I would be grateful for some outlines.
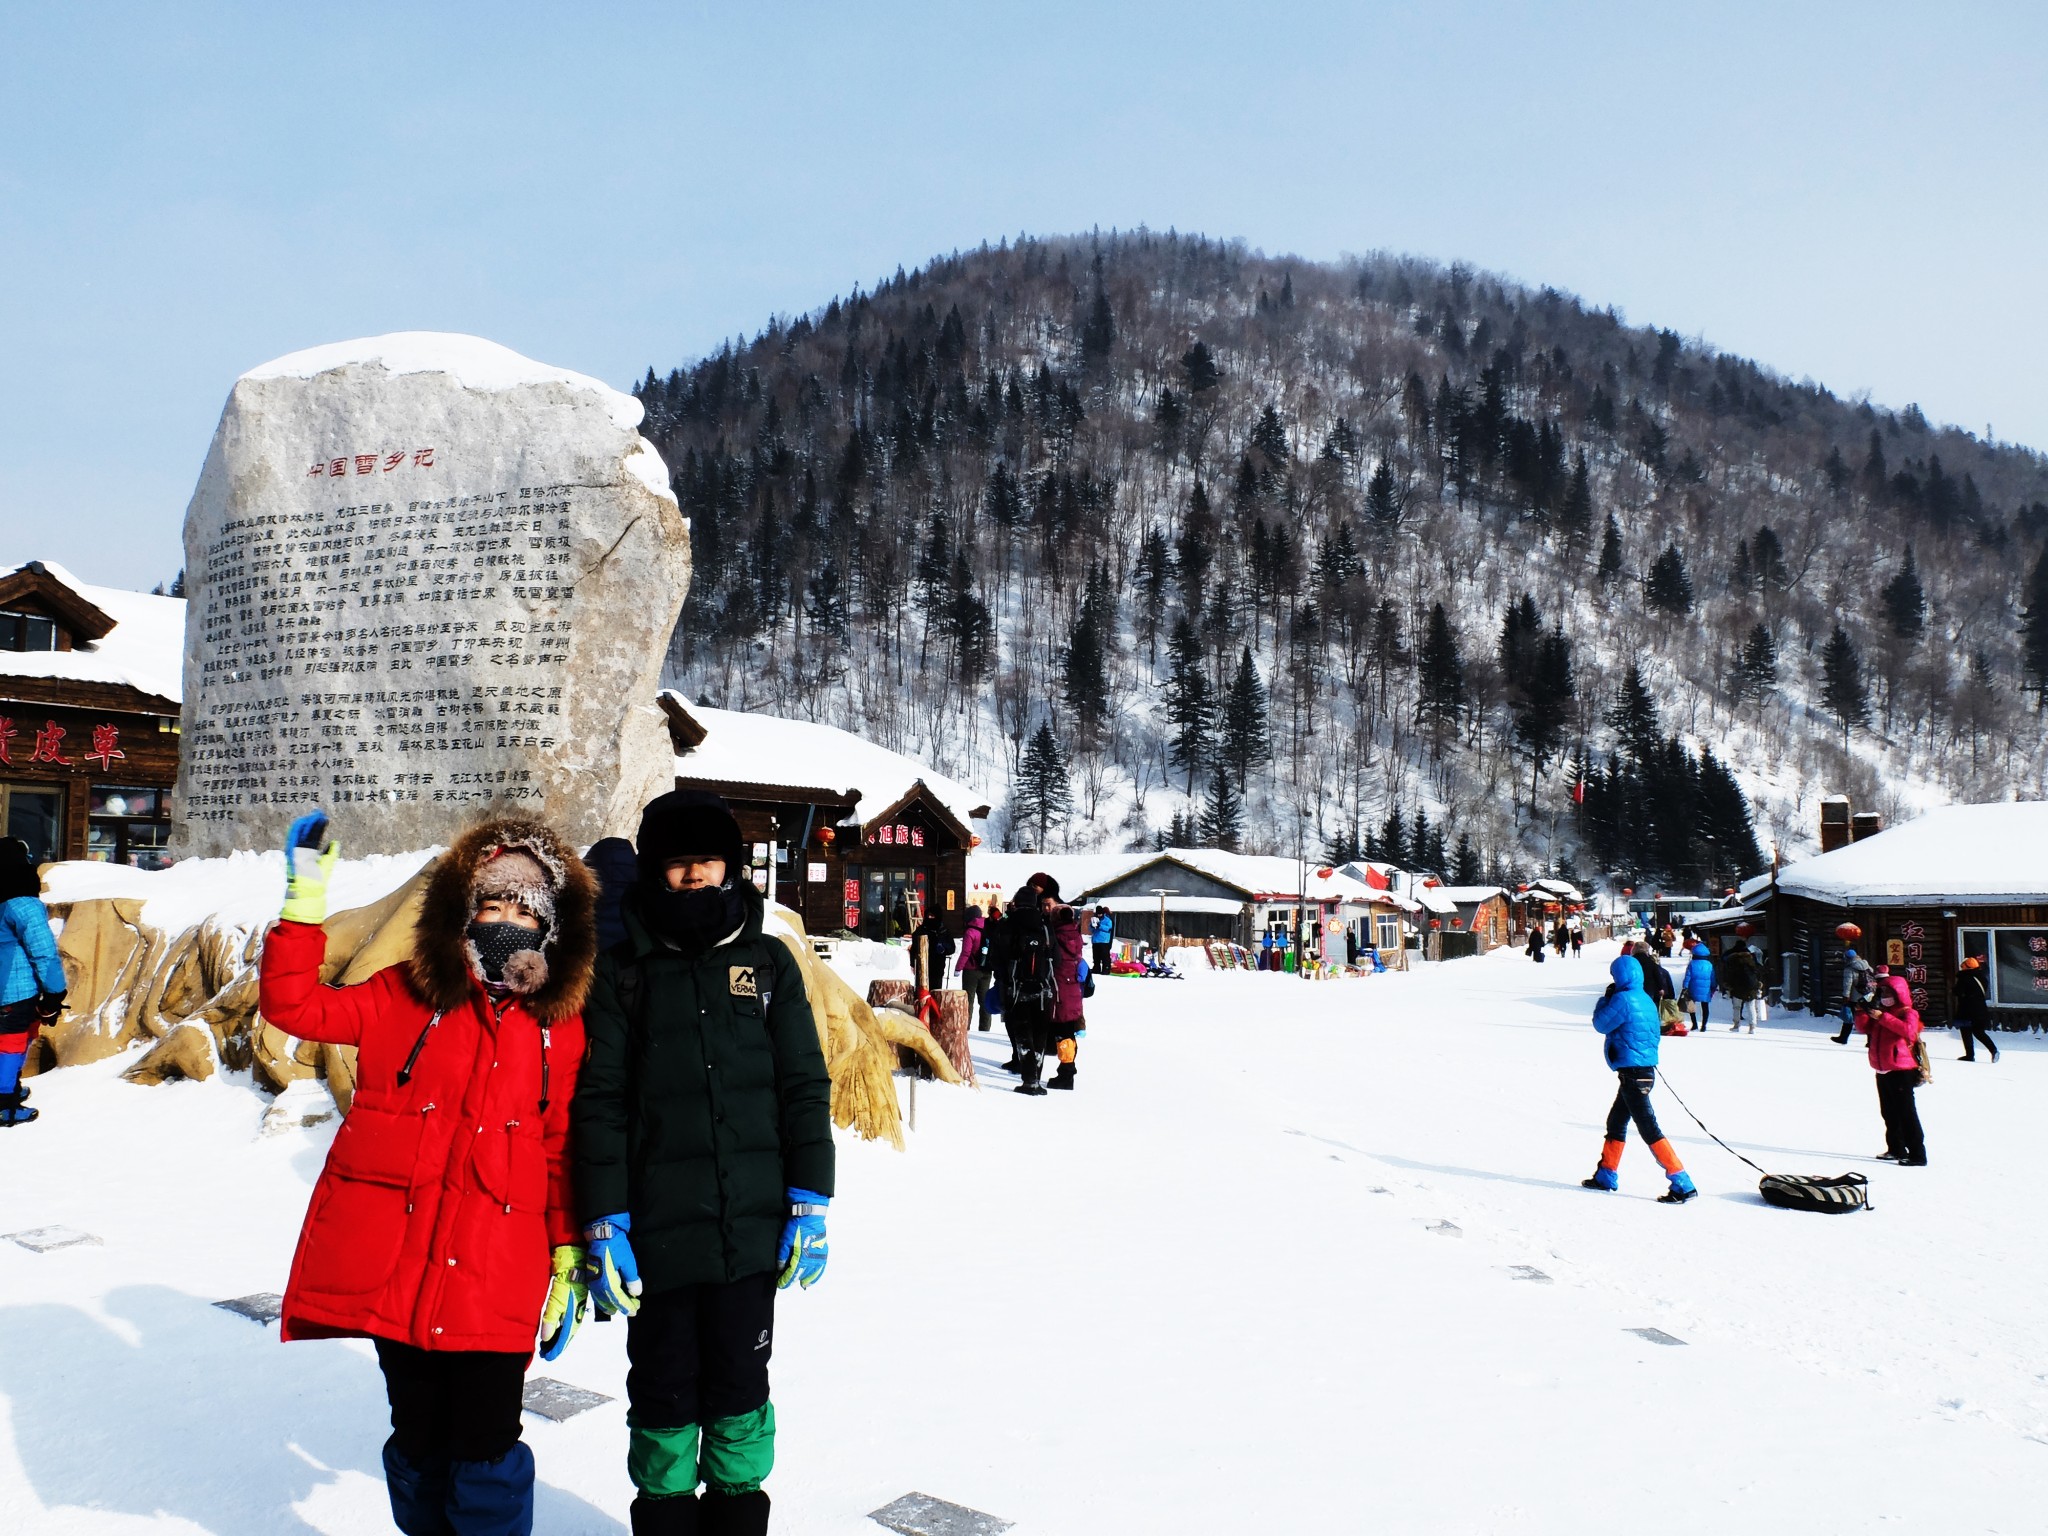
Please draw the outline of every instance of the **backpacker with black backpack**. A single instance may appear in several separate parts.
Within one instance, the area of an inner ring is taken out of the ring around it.
[[[1008,962],[1003,991],[1006,1014],[1020,1009],[1051,1014],[1057,1001],[1056,955],[1049,920],[1042,910],[1019,910],[1013,907],[1009,919]]]

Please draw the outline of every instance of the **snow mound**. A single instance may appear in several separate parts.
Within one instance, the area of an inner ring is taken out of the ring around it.
[[[239,851],[224,858],[189,859],[157,872],[104,862],[76,861],[53,864],[45,873],[45,899],[54,904],[98,899],[142,900],[141,922],[169,935],[179,934],[214,916],[240,928],[255,928],[275,917],[284,898],[285,860],[282,850],[263,852]],[[442,850],[433,848],[337,862],[329,881],[329,910],[334,913],[370,905],[400,887]]]
[[[630,430],[639,427],[645,413],[638,399],[590,376],[535,361],[487,339],[458,333],[407,331],[322,345],[295,352],[255,367],[242,375],[242,379],[310,378],[345,366],[379,364],[392,374],[447,373],[469,390],[505,390],[536,383],[560,383],[599,395],[618,428]],[[657,489],[668,495],[667,474],[662,473]],[[660,460],[650,448],[645,456]]]

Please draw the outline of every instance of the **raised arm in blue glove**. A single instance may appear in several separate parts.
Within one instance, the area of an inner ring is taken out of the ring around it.
[[[327,881],[339,854],[339,845],[328,837],[329,819],[323,811],[316,810],[293,821],[286,840],[287,878],[286,898],[280,914],[283,920],[314,925],[323,924],[327,915]]]
[[[822,1277],[828,1258],[825,1212],[830,1198],[792,1186],[785,1191],[791,1208],[782,1236],[778,1261],[780,1268],[777,1283],[778,1289],[785,1289],[794,1281],[807,1289]]]
[[[635,1315],[640,1304],[641,1284],[635,1259],[628,1237],[630,1218],[625,1212],[590,1221],[584,1228],[586,1258],[584,1269],[589,1294],[602,1312]]]

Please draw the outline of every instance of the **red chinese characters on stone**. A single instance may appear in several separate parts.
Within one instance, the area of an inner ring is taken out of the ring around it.
[[[358,453],[313,462],[307,472],[309,477],[344,477],[349,473],[351,464],[356,475],[367,475],[380,471],[389,472],[402,466],[409,456],[414,467],[433,468],[435,449],[430,446],[411,450],[400,449]]]
[[[119,730],[115,726],[104,724],[92,727],[92,751],[85,755],[85,762],[99,762],[103,770],[110,768],[113,760],[118,759],[125,760],[125,753],[119,747]]]
[[[12,766],[13,761],[10,754],[10,742],[18,733],[13,719],[6,717],[0,717],[0,764]]]
[[[32,752],[29,761],[33,763],[44,762],[62,766],[72,766],[72,762],[61,755],[63,738],[68,733],[53,721],[46,721],[44,727],[36,733]]]

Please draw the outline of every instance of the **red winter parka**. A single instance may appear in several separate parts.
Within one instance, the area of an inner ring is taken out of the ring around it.
[[[319,927],[281,921],[267,934],[261,960],[262,1018],[295,1037],[358,1048],[356,1091],[311,1197],[285,1293],[281,1330],[284,1339],[371,1335],[427,1349],[531,1353],[549,1280],[551,1249],[578,1238],[566,1161],[570,1108],[585,1042],[580,1010],[595,965],[594,883],[573,852],[538,821],[500,820],[472,829],[441,858],[426,886],[413,958],[347,988],[320,985],[326,935]],[[476,871],[498,848],[529,850],[560,876],[546,982],[530,996],[493,1000],[473,971],[466,934]],[[398,1080],[411,1055],[409,1081]]]

